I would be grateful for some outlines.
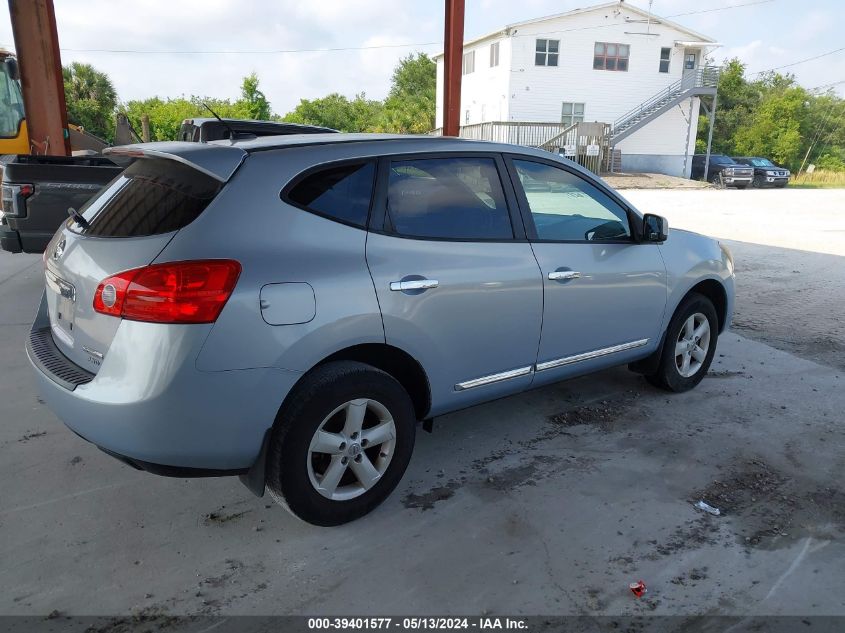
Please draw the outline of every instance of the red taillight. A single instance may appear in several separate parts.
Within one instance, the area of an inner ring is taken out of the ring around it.
[[[98,312],[131,320],[161,323],[210,323],[216,320],[234,288],[241,271],[240,263],[232,260],[203,260],[157,264],[120,273],[101,281],[95,293],[93,307]]]

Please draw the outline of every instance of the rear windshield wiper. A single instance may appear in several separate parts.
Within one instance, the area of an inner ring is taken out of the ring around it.
[[[73,207],[69,207],[67,210],[69,216],[84,229],[86,230],[90,229],[90,225],[88,221]]]

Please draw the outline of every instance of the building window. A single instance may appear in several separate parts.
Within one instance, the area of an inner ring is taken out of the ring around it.
[[[668,73],[669,71],[670,60],[671,52],[671,48],[663,47],[660,52],[659,72],[664,73]]]
[[[499,65],[499,42],[497,42],[490,45],[490,68],[495,67]]]
[[[696,65],[696,53],[687,53],[685,56],[685,60],[684,69],[695,69]]]
[[[560,40],[542,39],[537,39],[535,50],[535,66],[558,66],[559,48]]]
[[[628,71],[629,51],[629,45],[625,44],[613,43],[596,42],[594,50],[594,63],[593,68],[599,70],[624,71]]]
[[[563,102],[562,107],[562,124],[567,127],[575,123],[582,122],[584,121],[585,103]]]
[[[470,110],[466,110],[465,113],[465,124],[469,124],[470,118]]]
[[[465,75],[473,73],[475,68],[475,51],[472,51],[464,53],[463,58],[462,74]]]

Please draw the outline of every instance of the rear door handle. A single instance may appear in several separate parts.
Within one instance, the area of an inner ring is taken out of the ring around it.
[[[416,279],[418,280],[396,281],[390,282],[390,291],[423,290],[437,288],[439,285],[439,281],[431,279]]]
[[[581,273],[577,271],[566,270],[564,271],[555,271],[548,273],[548,280],[565,280],[576,279],[581,277]]]

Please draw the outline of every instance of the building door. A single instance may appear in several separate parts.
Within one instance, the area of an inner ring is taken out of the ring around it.
[[[700,50],[696,49],[686,48],[684,51],[683,76],[685,85],[692,87],[695,83],[695,78],[699,63]]]

